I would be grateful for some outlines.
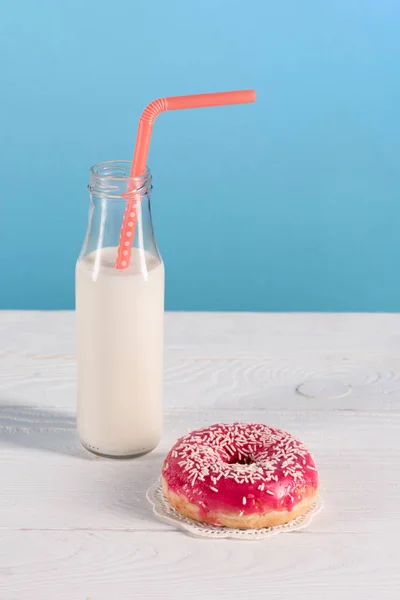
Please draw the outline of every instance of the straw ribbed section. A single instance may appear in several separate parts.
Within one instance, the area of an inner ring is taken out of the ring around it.
[[[144,110],[139,120],[152,126],[157,116],[162,112],[168,110],[167,99],[163,98],[155,100],[148,105]]]

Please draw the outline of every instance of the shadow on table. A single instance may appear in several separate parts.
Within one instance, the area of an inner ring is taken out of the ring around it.
[[[117,460],[100,457],[92,454],[82,447],[77,437],[75,416],[61,409],[40,408],[29,406],[12,404],[0,396],[0,450],[15,447],[62,456],[67,456],[94,463],[91,468],[76,471],[76,480],[82,487],[84,499],[88,486],[93,488],[93,497],[111,513],[118,514],[126,520],[128,530],[133,515],[140,520],[153,521],[152,509],[146,498],[147,489],[157,480],[160,475],[164,455],[157,451],[131,459]],[[22,452],[19,457],[23,460]]]
[[[18,405],[7,403],[0,397],[0,446],[6,446],[11,445],[29,449],[40,450],[63,455],[92,458],[81,446],[77,437],[75,416],[60,409],[37,408],[25,405]]]

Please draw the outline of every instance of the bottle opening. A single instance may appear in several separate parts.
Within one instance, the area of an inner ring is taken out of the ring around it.
[[[119,199],[123,197],[127,199],[134,195],[147,195],[151,190],[151,175],[148,167],[142,175],[134,177],[130,177],[131,161],[125,160],[112,160],[99,163],[90,168],[90,178],[89,191],[98,196]]]

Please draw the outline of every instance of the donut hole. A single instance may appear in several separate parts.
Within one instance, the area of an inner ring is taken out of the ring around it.
[[[231,456],[229,460],[227,461],[229,464],[248,465],[252,464],[255,462],[253,457],[249,456],[243,456],[241,453],[239,456],[239,453],[235,453],[235,455]]]
[[[233,464],[249,465],[253,463],[255,461],[250,457],[241,457],[239,460],[239,457],[236,461],[232,461],[235,463]]]

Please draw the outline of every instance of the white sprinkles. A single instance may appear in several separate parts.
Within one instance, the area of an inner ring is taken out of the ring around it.
[[[267,488],[283,476],[292,479],[293,483],[307,481],[308,476],[305,469],[316,471],[310,454],[305,446],[286,432],[263,424],[247,424],[235,423],[231,425],[217,425],[190,432],[178,441],[170,452],[170,458],[179,459],[176,463],[187,476],[188,481],[192,488],[196,481],[204,482],[211,481],[209,487],[213,492],[218,493],[218,483],[221,478],[227,480],[232,479],[239,484],[252,484],[259,482],[257,489],[261,492],[274,496],[274,492]],[[248,501],[244,495],[241,500],[244,507]],[[288,491],[287,496],[294,502],[293,496]],[[313,464],[307,464],[310,459]]]

